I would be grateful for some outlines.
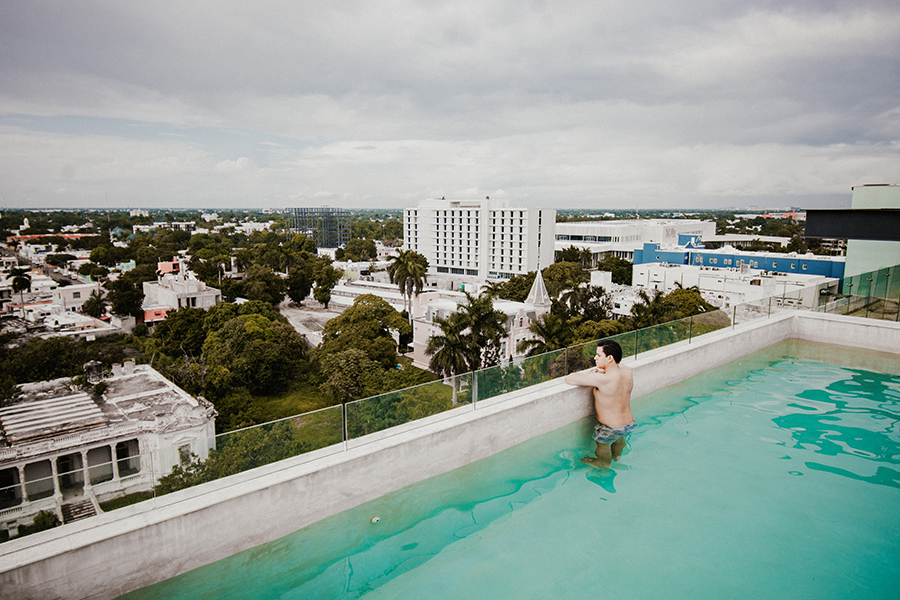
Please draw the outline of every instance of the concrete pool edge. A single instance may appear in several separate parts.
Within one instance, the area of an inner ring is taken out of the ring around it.
[[[309,524],[405,486],[480,459],[592,414],[589,392],[555,380],[518,392],[513,399],[465,412],[361,446],[311,460],[302,456],[100,516],[89,520],[0,545],[0,598],[109,598],[149,585],[295,531]],[[900,345],[900,324],[809,313],[786,312],[773,318],[754,322],[642,354],[628,362],[636,372],[635,398],[787,339],[801,339],[896,353]]]

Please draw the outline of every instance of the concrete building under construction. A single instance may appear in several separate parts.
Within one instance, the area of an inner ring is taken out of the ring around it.
[[[350,241],[351,231],[351,212],[335,208],[291,208],[290,213],[290,228],[292,233],[301,233],[312,239],[318,248],[335,248],[345,245]]]

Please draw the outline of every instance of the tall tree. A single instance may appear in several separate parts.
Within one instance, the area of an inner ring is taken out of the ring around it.
[[[490,294],[484,293],[476,297],[465,291],[467,302],[459,307],[459,311],[468,327],[471,340],[475,347],[480,349],[479,360],[476,364],[472,365],[472,370],[493,366],[499,363],[501,340],[508,335],[506,327],[508,317],[502,312],[494,309]]]
[[[587,320],[600,321],[609,319],[612,311],[612,301],[601,286],[577,285],[562,293],[560,299],[566,309],[567,317],[576,317],[580,320]]]
[[[10,277],[12,281],[12,289],[13,293],[19,292],[20,297],[20,301],[22,316],[23,320],[25,318],[24,297],[24,291],[30,291],[31,287],[31,279],[28,268],[15,267],[10,270],[9,278]]]
[[[400,250],[399,254],[391,259],[388,271],[391,282],[397,284],[404,297],[404,305],[412,322],[412,296],[420,294],[425,284],[428,265],[427,259],[422,255],[411,250]]]
[[[107,302],[103,294],[99,290],[95,290],[86,300],[82,306],[82,310],[85,314],[95,318],[100,318],[105,314],[106,310]]]
[[[329,258],[319,259],[313,270],[315,286],[313,290],[313,295],[315,300],[323,304],[327,308],[331,298],[331,292],[342,276],[342,271],[334,269]]]
[[[458,404],[459,375],[468,371],[480,361],[480,349],[472,343],[472,338],[464,333],[469,328],[464,316],[459,313],[455,313],[446,318],[435,318],[433,322],[441,328],[442,334],[432,336],[429,340],[426,351],[431,357],[429,366],[430,370],[441,377],[453,377],[453,406]]]
[[[548,293],[553,297],[558,297],[562,291],[579,285],[589,279],[579,263],[571,262],[555,262],[543,270],[542,274]]]
[[[627,318],[631,329],[640,329],[671,321],[676,318],[675,310],[672,304],[668,302],[662,292],[657,290],[652,298],[643,290],[639,290],[639,295],[640,301],[633,305],[631,311],[631,316]]]
[[[538,337],[523,340],[519,343],[517,348],[519,352],[526,352],[529,357],[564,348],[569,345],[571,334],[569,324],[565,318],[557,314],[548,313],[530,325],[529,330]]]
[[[243,292],[249,300],[260,300],[275,305],[279,304],[284,298],[286,286],[285,281],[269,267],[260,265],[253,265],[248,270],[246,279],[243,283]]]

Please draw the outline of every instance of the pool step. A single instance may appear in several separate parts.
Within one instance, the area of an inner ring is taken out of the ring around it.
[[[63,521],[65,524],[91,517],[97,515],[92,503],[88,498],[79,502],[67,503],[62,506]]]

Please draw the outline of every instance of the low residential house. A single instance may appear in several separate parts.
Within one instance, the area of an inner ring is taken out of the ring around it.
[[[85,302],[94,292],[99,293],[100,289],[99,283],[94,282],[58,287],[53,290],[53,303],[62,307],[63,312],[81,312]]]
[[[159,276],[157,282],[143,282],[144,300],[142,305],[143,313],[143,321],[150,327],[163,319],[170,310],[175,310],[185,307],[208,309],[223,300],[220,290],[208,286],[197,278],[190,270],[180,268],[178,272],[166,273]]]
[[[210,403],[201,398],[194,398],[148,366],[129,362],[115,366],[105,377],[98,363],[86,365],[87,382],[106,384],[85,389],[77,386],[68,378],[22,385],[20,398],[0,410],[0,526],[15,535],[18,525],[28,523],[39,510],[55,512],[64,521],[96,513],[101,502],[129,493],[149,490],[176,465],[188,462],[193,454],[205,460],[214,442],[216,412]]]
[[[76,337],[92,341],[97,337],[116,333],[120,333],[120,328],[103,320],[75,312],[64,312],[59,305],[54,304],[50,308],[50,313],[44,317],[43,324],[52,332],[41,337]]]

